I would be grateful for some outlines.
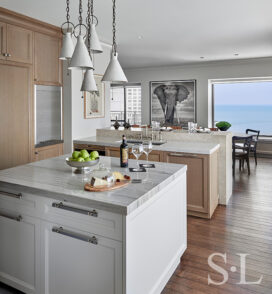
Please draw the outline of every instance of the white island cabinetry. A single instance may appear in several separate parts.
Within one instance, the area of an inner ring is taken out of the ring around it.
[[[103,294],[159,294],[162,290],[178,265],[187,245],[186,216],[186,167],[172,164],[158,164],[157,170],[149,171],[153,184],[130,185],[122,189],[106,193],[91,193],[82,191],[84,176],[74,174],[63,162],[64,157],[60,157],[11,169],[0,171],[0,241],[0,281],[5,283],[26,293],[39,294],[84,294],[88,293]],[[111,164],[112,169],[118,170],[119,160],[106,158],[101,160],[105,164]],[[66,190],[72,182],[75,186],[73,191]],[[40,183],[30,183],[33,177]],[[28,179],[27,170],[30,174]]]

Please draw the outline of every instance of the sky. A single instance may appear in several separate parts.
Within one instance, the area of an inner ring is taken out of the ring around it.
[[[272,82],[253,82],[249,83],[243,83],[221,84],[215,84],[214,89],[215,105],[239,105],[243,104],[250,105],[272,105]]]

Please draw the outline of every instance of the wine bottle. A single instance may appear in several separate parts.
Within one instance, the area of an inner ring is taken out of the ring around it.
[[[125,135],[123,135],[122,138],[122,144],[120,146],[120,166],[123,167],[128,167],[128,144],[127,144]]]

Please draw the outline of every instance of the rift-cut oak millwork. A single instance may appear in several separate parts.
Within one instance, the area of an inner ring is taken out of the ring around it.
[[[188,216],[188,247],[182,259],[180,265],[166,286],[162,294],[271,294],[272,284],[272,240],[271,236],[272,226],[272,218],[271,214],[272,206],[272,201],[271,197],[272,191],[271,177],[272,171],[272,160],[268,159],[258,158],[258,166],[255,166],[254,159],[251,159],[251,174],[249,177],[246,171],[241,173],[236,173],[234,180],[233,195],[229,202],[228,206],[219,206],[215,212],[213,218],[208,220]],[[210,254],[216,252],[227,253],[227,264],[223,262],[222,258],[216,259],[216,263],[228,271],[229,279],[225,285],[218,286],[212,285],[208,285],[208,275],[209,273],[214,281],[222,281],[223,276],[210,268],[207,261]],[[251,254],[247,256],[246,269],[246,277],[247,281],[257,281],[263,274],[263,279],[261,285],[243,285],[237,284],[240,280],[240,260],[236,253]],[[231,266],[237,266],[237,271],[233,273],[229,270]]]
[[[217,173],[218,167],[218,152],[215,152],[211,155],[193,154],[174,152],[164,152],[164,161],[170,163],[185,164],[188,166],[187,175],[187,214],[197,216],[211,218],[218,203],[218,177]]]
[[[37,148],[34,149],[34,156],[32,160],[33,161],[37,161],[42,160],[53,157],[57,157],[63,154],[63,144],[56,144],[58,145],[54,145]]]
[[[33,62],[32,58],[33,40],[33,35],[32,31],[16,26],[8,24],[7,25],[7,51],[8,57],[7,55],[7,60],[17,62],[27,63],[31,63]]]
[[[4,77],[0,82],[0,101],[1,105],[0,114],[0,125],[3,126],[0,131],[1,138],[0,147],[0,151],[9,152],[0,156],[6,157],[0,163],[0,169],[7,168],[29,162],[32,160],[43,159],[52,156],[57,156],[61,154],[57,149],[62,151],[62,147],[51,146],[45,149],[42,149],[40,155],[35,154],[34,139],[35,130],[34,109],[34,84],[47,85],[62,85],[62,65],[60,60],[58,59],[61,45],[61,40],[62,36],[60,28],[54,26],[11,11],[0,7],[0,62],[1,71],[0,75]]]
[[[35,67],[35,71],[34,80],[36,84],[61,85],[61,61],[59,60],[59,56],[61,45],[61,40],[57,37],[49,36],[44,34],[38,33],[34,33]]]
[[[31,136],[30,131],[29,111],[31,95],[31,78],[32,74],[31,67],[26,65],[19,66],[12,63],[7,63],[3,60],[0,64],[0,117],[1,121],[0,136],[0,169],[11,167],[22,164],[28,163],[30,160],[30,140]]]

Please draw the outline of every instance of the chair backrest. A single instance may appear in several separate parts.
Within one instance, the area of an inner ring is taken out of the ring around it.
[[[254,139],[254,140],[258,141],[259,136],[260,132],[259,130],[247,129],[246,130],[246,134],[252,134]]]
[[[243,148],[242,148],[244,152],[248,153],[250,152],[250,148],[253,140],[253,135],[251,136],[246,137],[240,136],[233,136],[232,139],[232,146],[234,154],[236,149],[241,150],[241,145],[237,145],[239,144],[243,144]]]

